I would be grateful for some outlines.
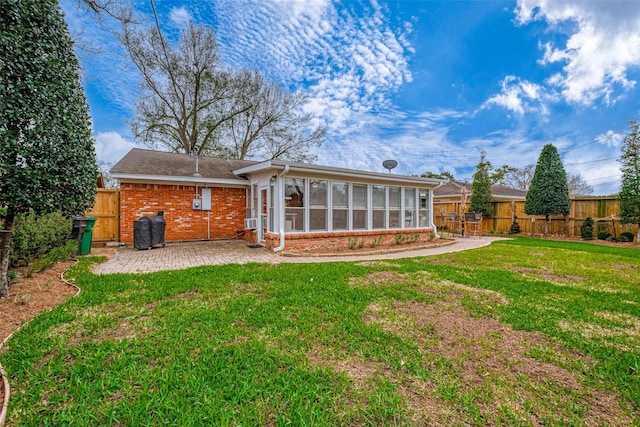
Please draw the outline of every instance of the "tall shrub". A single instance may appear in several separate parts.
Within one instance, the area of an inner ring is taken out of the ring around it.
[[[89,111],[79,77],[79,65],[67,27],[57,1],[51,0],[1,0],[0,5],[0,44],[2,51],[0,62],[0,204],[8,209],[3,223],[6,230],[12,230],[17,214],[33,211],[37,214],[59,211],[66,215],[81,213],[94,202],[97,170],[94,145],[91,134]],[[0,262],[0,298],[8,295],[8,274],[11,232],[2,234]]]
[[[622,154],[619,160],[621,164],[622,178],[621,188],[619,196],[620,198],[620,219],[623,224],[636,223],[640,223],[640,131],[639,126],[635,119],[631,119],[630,123],[631,129],[630,135],[625,136],[622,148]]]
[[[472,191],[470,199],[470,205],[468,211],[471,212],[482,213],[483,216],[487,216],[491,215],[493,198],[491,192],[491,181],[490,177],[491,163],[486,160],[486,154],[483,150],[479,163],[477,164],[476,171],[473,176]]]
[[[543,148],[537,163],[533,178],[528,192],[527,192],[524,209],[526,214],[531,215],[544,215],[546,219],[544,234],[548,234],[549,218],[552,215],[567,215],[570,211],[570,200],[566,173],[557,150],[552,144],[547,144]]]

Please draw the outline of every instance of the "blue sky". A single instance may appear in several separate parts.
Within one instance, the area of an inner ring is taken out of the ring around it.
[[[483,150],[495,167],[507,164],[518,168],[536,162],[543,146],[550,142],[559,149],[567,173],[580,173],[599,195],[617,193],[621,174],[617,160],[630,117],[640,118],[637,82],[640,78],[640,1],[525,0],[517,1],[443,1],[215,0],[155,0],[163,29],[175,37],[189,20],[214,27],[223,61],[230,67],[256,69],[281,85],[309,93],[307,108],[327,129],[326,143],[316,151],[319,164],[384,172],[381,161],[394,158],[400,163],[395,173],[408,174],[449,171],[460,179],[470,179]],[[80,35],[82,42],[100,48],[99,54],[81,53],[86,91],[92,114],[99,160],[115,164],[136,143],[127,125],[134,112],[140,78],[113,36],[77,9],[75,0],[61,1],[72,32]],[[148,13],[149,1],[135,1],[140,13]]]

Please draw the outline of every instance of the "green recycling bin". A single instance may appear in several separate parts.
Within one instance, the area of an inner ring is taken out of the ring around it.
[[[78,251],[78,255],[85,255],[90,254],[91,249],[92,233],[93,227],[97,217],[87,216],[86,219],[84,232],[82,236]]]

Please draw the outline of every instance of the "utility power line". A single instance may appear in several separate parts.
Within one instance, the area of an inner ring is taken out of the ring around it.
[[[599,142],[613,135],[622,135],[623,131],[625,133],[630,130],[632,129],[631,126],[626,127],[626,128],[616,132],[613,132],[610,134],[603,135],[597,138],[596,138],[592,141],[572,148],[564,151],[561,153],[563,154],[588,146],[597,142]]]
[[[617,159],[620,157],[618,156],[614,156],[616,157],[612,157],[601,159],[600,159],[589,161],[574,163],[567,163],[566,166],[573,166],[585,164],[594,163],[610,160]]]

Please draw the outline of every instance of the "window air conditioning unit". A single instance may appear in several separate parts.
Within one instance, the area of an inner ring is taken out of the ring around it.
[[[256,229],[258,228],[257,221],[259,219],[255,218],[248,218],[244,220],[244,228],[247,229]]]

